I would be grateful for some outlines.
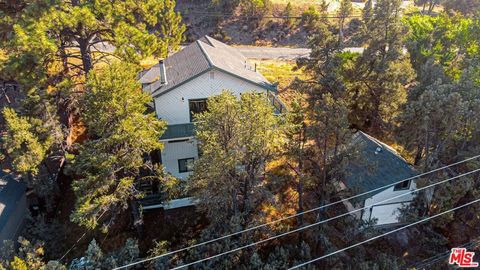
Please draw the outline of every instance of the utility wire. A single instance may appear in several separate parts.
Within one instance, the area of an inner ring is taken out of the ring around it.
[[[433,184],[414,190],[380,201],[374,204],[370,205],[342,214],[314,223],[280,234],[240,247],[218,254],[202,259],[183,265],[170,269],[175,270],[184,268],[198,263],[219,257],[238,251],[242,250],[246,248],[255,246],[259,244],[267,242],[294,233],[320,225],[342,217],[348,216],[352,214],[372,207],[383,203],[389,201],[405,196],[405,195],[420,191],[458,178],[480,171],[480,169],[476,169],[476,170],[443,180],[440,182]]]
[[[203,259],[171,269],[180,269],[195,264],[225,255],[275,239],[282,237],[286,235],[307,229],[351,214],[397,198],[425,189],[462,177],[479,171],[480,169],[478,169],[447,179],[440,182],[401,194],[362,208],[358,209],[342,214],[311,224],[265,239],[225,252]],[[160,255],[134,262],[127,265],[115,268],[116,269],[123,269],[131,266],[150,261],[173,254],[210,243],[235,235],[248,231],[259,228],[288,219],[289,218],[298,216],[337,204],[375,191],[390,187],[396,184],[416,178],[426,174],[425,173],[414,177],[408,178],[380,188],[376,189],[345,199],[313,209],[309,210],[281,219],[260,225],[235,233],[187,247]],[[458,165],[454,163],[431,171],[429,173],[443,169],[449,166]],[[463,162],[479,157],[479,155],[465,160]]]
[[[86,235],[88,232],[86,229],[84,232],[77,240],[66,252],[59,260],[60,261],[62,261],[76,246]],[[97,219],[98,220],[100,220],[102,217],[106,212],[107,211],[103,211]]]
[[[421,269],[427,266],[433,265],[434,264],[442,260],[447,257],[451,254],[451,250],[447,251],[433,256],[425,259],[419,262],[412,264],[409,265],[402,269],[408,270],[411,269]],[[478,245],[479,243],[480,238],[477,238],[473,240],[464,244],[464,245],[460,246],[460,248],[465,248],[469,249],[474,247]]]
[[[461,161],[444,166],[409,178],[403,179],[387,185],[368,191],[343,199],[318,207],[314,208],[301,212],[282,218],[275,220],[239,231],[213,239],[189,246],[165,253],[161,255],[156,256],[139,261],[138,263],[141,263],[153,260],[185,251],[224,239],[247,232],[265,227],[271,225],[296,217],[309,213],[317,211],[332,206],[349,201],[356,198],[387,188],[406,181],[411,180],[425,176],[429,174],[443,170],[450,167],[454,166],[476,159],[480,157],[480,154]],[[119,267],[118,269],[123,269]]]
[[[243,18],[241,17],[249,18],[256,17],[254,16],[242,15],[238,15],[230,13],[210,12],[199,12],[193,11],[191,12],[186,12],[181,14],[181,15],[186,17],[189,15],[201,15],[207,17],[232,17]],[[317,18],[322,19],[331,19],[352,18],[362,18],[362,16],[360,15],[353,15],[343,16],[333,15],[327,16],[329,15],[325,16],[321,16]],[[268,19],[302,19],[302,16],[261,16],[261,18]]]
[[[406,225],[383,234],[373,237],[352,245],[330,253],[298,265],[292,267],[287,270],[297,269],[312,263],[317,262],[321,260],[356,247],[372,241],[391,234],[399,231],[419,224],[435,218],[448,213],[453,212],[460,209],[471,205],[480,201],[480,199],[478,199],[459,206],[445,211],[430,217],[422,219],[413,223]]]

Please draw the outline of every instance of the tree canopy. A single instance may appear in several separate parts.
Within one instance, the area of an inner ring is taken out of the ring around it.
[[[76,175],[81,177],[73,183],[73,188],[77,197],[77,206],[71,217],[73,221],[91,228],[95,227],[103,213],[119,206],[126,208],[129,199],[138,198],[143,194],[136,189],[134,183],[140,175],[140,169],[144,167],[153,173],[164,173],[160,168],[154,168],[150,161],[145,162],[145,156],[163,146],[159,140],[165,128],[165,122],[160,120],[152,113],[147,113],[147,104],[151,102],[151,97],[142,91],[136,79],[137,69],[133,65],[119,64],[114,64],[100,71],[95,71],[91,73],[87,82],[87,92],[84,96],[81,103],[81,110],[84,122],[88,130],[90,139],[80,146],[78,155],[73,157],[71,168]],[[151,178],[155,180],[161,180],[156,177]],[[114,216],[114,212],[109,213]]]

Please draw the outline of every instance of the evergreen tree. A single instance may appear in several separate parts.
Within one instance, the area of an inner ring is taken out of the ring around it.
[[[202,239],[209,239],[231,232],[240,230],[263,221],[264,210],[273,203],[270,191],[266,182],[267,163],[280,154],[285,138],[281,116],[274,116],[274,109],[269,103],[266,96],[261,93],[244,93],[238,98],[225,90],[219,95],[208,99],[208,111],[196,116],[196,136],[199,141],[202,153],[194,168],[194,172],[190,179],[190,189],[198,200],[197,209],[206,215],[209,221],[207,228],[202,233]],[[206,253],[222,252],[243,244],[255,237],[252,233],[240,237],[236,237],[201,248],[198,254],[192,254],[193,259]],[[240,263],[250,261],[251,251],[246,250],[244,253],[234,254],[218,260],[212,260],[205,264],[205,269],[217,268],[228,269],[234,269]]]
[[[220,95],[209,99],[208,104],[209,111],[196,116],[196,136],[200,143],[202,155],[196,163],[193,176],[191,178],[191,186],[195,196],[199,200],[198,209],[206,214],[210,221],[211,226],[218,233],[226,232],[229,221],[239,222],[240,227],[244,228],[254,221],[254,216],[259,214],[259,207],[269,196],[262,180],[265,174],[265,165],[278,153],[283,143],[284,137],[280,120],[273,112],[273,108],[268,102],[264,95],[256,93],[248,93],[242,94],[239,100],[228,92],[224,92]]]
[[[37,58],[38,62],[51,63],[56,60],[64,64],[65,70],[70,68],[87,73],[92,69],[96,62],[101,61],[108,53],[96,50],[96,46],[103,41],[115,46],[113,55],[131,61],[138,61],[140,56],[154,55],[158,57],[165,57],[169,51],[177,48],[183,37],[184,26],[180,26],[180,15],[174,11],[175,0],[146,0],[131,2],[127,5],[122,1],[75,1],[43,2],[35,3],[24,8],[20,16],[9,18],[14,24],[14,34],[7,48],[9,57],[7,61],[13,69],[25,68],[22,64],[34,64],[28,56]],[[80,60],[80,64],[75,63],[74,59]]]
[[[407,22],[410,29],[407,46],[413,57],[412,62],[417,71],[417,84],[408,95],[408,100],[400,117],[400,125],[397,131],[399,140],[407,150],[415,154],[415,163],[419,169],[428,170],[458,161],[477,154],[480,148],[480,136],[479,132],[480,114],[479,106],[480,88],[478,81],[477,62],[479,49],[478,45],[480,40],[477,21],[443,14],[437,17],[417,16],[411,17]],[[433,190],[419,194],[414,202],[402,215],[408,220],[417,220],[421,217],[439,213],[477,197],[480,180],[477,173],[437,187]],[[439,217],[421,229],[419,238],[427,240],[417,248],[422,251],[418,256],[427,257],[444,248],[449,239],[465,242],[474,235],[468,230],[458,229],[458,220],[470,228],[478,226],[478,219],[466,218],[479,210],[475,205],[464,210]],[[418,181],[420,187],[439,180],[454,176],[478,167],[478,160],[453,167]]]
[[[283,16],[285,17],[284,21],[285,23],[288,27],[289,28],[293,26],[295,22],[293,16],[294,16],[293,12],[293,8],[291,2],[288,2],[284,9]]]
[[[432,13],[435,7],[439,4],[441,4],[442,0],[415,0],[414,3],[414,4],[418,6],[422,6],[422,12],[423,12],[427,11],[430,15]]]
[[[260,24],[264,18],[266,16],[271,13],[272,9],[272,4],[271,0],[240,0],[240,6],[243,14],[244,14],[248,17],[251,24],[255,27],[259,27]]]
[[[50,192],[56,189],[56,178],[64,162],[66,150],[72,150],[72,143],[80,141],[84,131],[84,127],[80,119],[78,102],[85,91],[85,75],[95,67],[100,67],[102,63],[119,59],[129,62],[136,62],[148,56],[165,57],[170,51],[175,50],[183,39],[184,26],[180,24],[181,16],[174,10],[175,0],[109,1],[72,0],[74,1],[21,1],[1,6],[1,25],[8,25],[4,33],[7,39],[0,39],[0,78],[17,81],[21,86],[19,90],[23,98],[21,106],[15,113],[9,109],[5,112],[8,116],[7,132],[1,145],[2,155],[15,160],[13,169],[25,179],[38,195],[43,196],[48,202],[56,197]],[[106,44],[113,46],[113,52],[100,47]],[[51,170],[46,164],[55,165],[56,169]]]
[[[480,1],[476,0],[444,0],[442,3],[445,9],[449,12],[458,12],[464,15],[471,17],[478,16],[478,13],[480,9]]]
[[[344,37],[344,26],[346,18],[347,18],[352,14],[353,10],[353,6],[351,0],[341,0],[340,5],[340,7],[338,11],[339,23],[339,37],[340,41],[343,41]]]
[[[5,242],[2,248],[2,253],[0,253],[0,269],[25,270],[66,270],[66,267],[60,263],[56,261],[49,261],[47,264],[44,260],[44,255],[45,251],[42,243],[40,242],[33,244],[29,241],[23,237],[19,237],[18,242],[18,249],[17,251],[12,241],[11,243]]]
[[[21,116],[11,108],[4,108],[3,113],[6,131],[1,137],[0,146],[7,157],[11,158],[13,170],[23,175],[29,187],[33,188],[39,196],[45,198],[48,206],[50,206],[57,187],[55,182],[56,178],[56,173],[51,171],[48,166],[48,162],[52,160],[51,155],[58,153],[63,136],[62,132],[59,127],[57,120],[53,117],[44,121],[40,118],[34,117]],[[46,103],[44,115],[55,115],[54,112],[48,111],[52,109]]]
[[[141,91],[140,86],[136,80],[137,69],[133,65],[115,64],[101,71],[91,72],[87,85],[88,90],[81,104],[83,118],[91,138],[79,147],[79,154],[72,159],[71,167],[72,171],[81,178],[74,181],[73,186],[77,199],[76,207],[71,216],[72,221],[90,228],[96,227],[102,214],[117,207],[126,208],[129,200],[140,197],[142,193],[133,185],[146,177],[140,177],[139,171],[141,167],[155,175],[147,180],[156,180],[163,179],[163,171],[159,168],[154,168],[150,161],[143,159],[151,152],[162,147],[159,139],[165,128],[165,123],[157,119],[154,114],[146,114],[147,104],[152,100],[149,95]],[[117,211],[111,211],[111,221]]]
[[[410,65],[408,55],[403,54],[403,38],[405,30],[400,20],[400,0],[380,0],[375,6],[373,15],[366,27],[366,34],[367,48],[355,61],[354,65],[346,77],[348,82],[351,102],[350,107],[351,111],[350,120],[353,125],[360,129],[369,131],[374,134],[389,133],[395,125],[394,121],[407,97],[406,85],[414,79],[414,72]]]
[[[299,59],[297,65],[306,69],[306,73],[311,77],[306,80],[298,80],[294,86],[307,96],[308,106],[306,118],[310,124],[307,128],[307,137],[315,142],[314,153],[309,155],[317,157],[319,159],[310,160],[315,168],[317,182],[316,184],[321,203],[328,198],[326,190],[329,185],[327,182],[329,172],[328,165],[331,161],[338,158],[339,150],[348,140],[349,129],[348,115],[349,117],[348,104],[348,92],[344,82],[342,65],[343,66],[345,62],[343,52],[343,45],[332,32],[328,30],[327,26],[319,26],[318,30],[311,40],[309,44],[312,50],[309,59]],[[332,160],[327,160],[330,155]],[[336,169],[331,168],[333,172]]]

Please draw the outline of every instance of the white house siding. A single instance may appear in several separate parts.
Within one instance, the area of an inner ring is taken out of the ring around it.
[[[164,148],[161,155],[162,162],[166,170],[174,176],[182,179],[186,179],[192,172],[182,173],[179,172],[178,161],[179,159],[194,158],[196,161],[198,158],[198,153],[197,142],[194,138],[190,138],[185,141],[181,141],[175,142],[177,140],[164,141]]]
[[[190,123],[189,104],[189,99],[201,99],[206,98],[220,94],[224,90],[229,90],[238,95],[242,93],[254,90],[261,91],[266,91],[266,90],[257,85],[238,78],[218,70],[213,71],[209,71],[174,89],[162,95],[155,98],[155,105],[157,116],[162,119],[167,121],[169,125]]]
[[[371,219],[377,219],[376,225],[386,225],[396,223],[399,221],[398,218],[400,214],[400,210],[406,203],[410,202],[414,199],[414,195],[411,191],[416,189],[416,185],[415,181],[411,181],[410,186],[408,190],[401,190],[395,191],[393,186],[377,194],[366,200],[364,206],[371,208],[366,208],[363,212],[363,219],[367,221]],[[398,197],[391,200],[388,200],[389,198]],[[403,194],[406,195],[399,196]]]

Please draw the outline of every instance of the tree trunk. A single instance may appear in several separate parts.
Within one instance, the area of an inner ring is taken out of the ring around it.
[[[423,148],[421,144],[418,144],[416,154],[414,161],[414,165],[417,166],[420,164],[423,153]]]
[[[92,68],[93,66],[92,62],[90,49],[88,47],[88,41],[89,40],[81,38],[83,39],[79,39],[78,42],[80,49],[83,67],[86,77]]]
[[[428,126],[426,131],[425,138],[425,157],[424,170],[425,172],[428,171],[429,165],[428,165],[430,157],[429,158],[430,154],[429,147],[430,149],[429,135],[429,131]]]

